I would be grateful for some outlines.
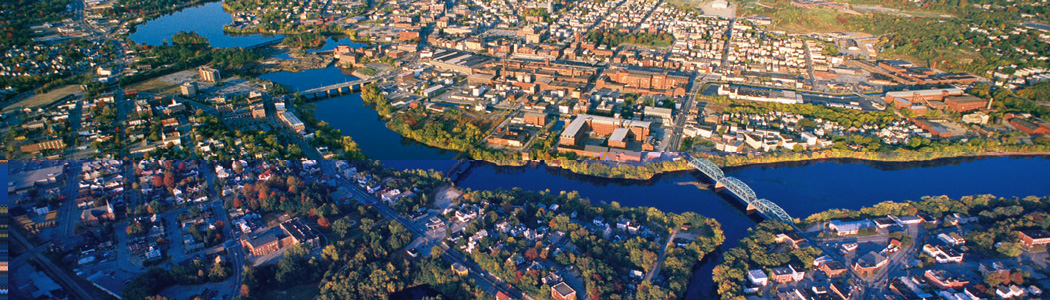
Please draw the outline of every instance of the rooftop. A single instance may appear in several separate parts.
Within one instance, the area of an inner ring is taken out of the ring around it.
[[[1047,230],[1037,229],[1028,229],[1024,230],[1020,230],[1021,233],[1025,235],[1034,239],[1037,239],[1050,238],[1050,234]]]
[[[309,227],[304,224],[298,219],[296,218],[283,223],[282,222],[282,226],[287,233],[299,241],[305,241],[315,239],[319,236]]]
[[[277,241],[283,235],[283,231],[276,226],[272,226],[266,228],[254,231],[243,237],[242,236],[242,240],[247,241],[251,246],[253,248],[261,247],[270,243]]]
[[[857,264],[862,267],[867,268],[876,267],[880,265],[887,260],[885,257],[873,251],[871,251],[858,259]]]
[[[560,283],[552,287],[552,291],[554,291],[563,296],[568,296],[576,293],[576,291],[563,282]]]

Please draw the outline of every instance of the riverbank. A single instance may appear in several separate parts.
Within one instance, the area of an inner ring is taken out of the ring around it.
[[[913,163],[934,161],[943,159],[964,158],[1013,157],[1050,156],[1050,152],[985,152],[981,153],[959,152],[812,152],[808,153],[785,153],[733,155],[708,154],[703,156],[722,168],[748,167],[800,162],[815,162],[833,160],[847,160],[857,162]]]
[[[650,180],[654,177],[661,174],[691,170],[693,168],[684,160],[679,160],[652,162],[636,164],[623,162],[607,161],[569,161],[557,160],[545,162],[548,166],[562,169],[577,174],[604,178],[617,179],[642,180]]]
[[[906,164],[930,162],[947,159],[962,159],[967,158],[978,159],[996,157],[1050,157],[1050,152],[998,152],[976,153],[900,153],[830,152],[816,152],[812,153],[787,153],[734,155],[730,154],[723,155],[715,154],[701,155],[723,168],[738,168],[797,163],[813,163],[825,161],[839,161],[853,163],[899,163]],[[542,161],[546,166],[561,169],[575,174],[602,178],[646,181],[663,174],[686,171],[694,169],[684,160],[680,160],[634,164],[625,162],[605,161],[574,161],[556,160]],[[528,161],[520,160],[484,160],[498,166],[510,167],[527,165]]]
[[[288,54],[289,59],[282,59],[272,56],[272,55],[260,60],[253,65],[244,67],[254,74],[262,74],[274,72],[300,72],[306,70],[321,69],[330,66],[334,61],[334,57],[316,53],[299,51],[285,46],[278,46],[274,48],[280,52],[284,52]]]

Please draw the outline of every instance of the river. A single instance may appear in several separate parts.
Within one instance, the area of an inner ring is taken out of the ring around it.
[[[978,194],[992,194],[1005,197],[1050,196],[1050,187],[1045,176],[1050,168],[1050,157],[997,157],[993,158],[947,159],[916,163],[888,163],[845,161],[824,161],[729,168],[726,174],[740,179],[752,187],[758,196],[773,201],[794,217],[803,218],[815,213],[834,208],[857,209],[884,201],[916,200],[925,195],[947,195],[951,197]],[[698,172],[677,172],[659,175],[652,180],[613,180],[581,175],[536,163],[522,167],[502,167],[483,162],[474,162],[471,167],[457,182],[458,187],[481,190],[520,188],[535,191],[578,191],[581,197],[591,199],[593,203],[615,201],[624,206],[649,206],[676,213],[691,211],[716,219],[722,226],[726,236],[725,249],[736,246],[760,217],[745,214],[738,201],[723,193],[712,191],[708,179]],[[720,259],[708,258],[697,269],[687,294],[687,299],[715,298],[714,285],[711,278],[712,271]],[[398,169],[420,168],[446,171],[455,163],[450,161],[384,161],[385,166]]]
[[[233,20],[231,14],[223,11],[222,2],[212,2],[197,6],[187,8],[171,14],[165,15],[136,26],[134,33],[130,34],[129,38],[137,43],[143,43],[149,45],[160,45],[166,40],[169,44],[173,35],[180,31],[192,31],[208,39],[212,47],[220,48],[239,47],[247,47],[281,38],[281,36],[265,36],[260,34],[244,35],[231,35],[223,32],[223,26],[230,24]]]
[[[315,115],[319,120],[329,123],[333,127],[341,130],[343,134],[349,136],[356,142],[363,153],[370,159],[421,159],[442,160],[453,159],[458,153],[424,145],[403,137],[387,127],[385,121],[380,119],[376,111],[364,105],[360,94],[355,93],[330,98],[310,103],[316,106]],[[333,65],[326,68],[294,72],[283,71],[265,74],[260,77],[286,86],[294,91],[308,89],[358,79]]]
[[[359,94],[348,94],[311,103],[317,106],[315,116],[353,138],[367,157],[374,159],[453,159],[458,153],[424,145],[402,137],[395,132],[387,128],[376,112],[363,104]],[[135,33],[130,35],[130,40],[151,45],[159,45],[165,41],[170,42],[171,36],[180,31],[193,31],[207,38],[212,46],[220,48],[250,46],[280,38],[280,36],[246,35],[233,36],[223,32],[222,27],[232,22],[232,16],[223,10],[221,2],[212,2],[206,4],[189,8],[151,20],[138,26]],[[356,80],[357,78],[333,65],[326,68],[296,72],[277,72],[265,74],[260,77],[286,86],[294,91],[303,90],[341,82]],[[354,48],[364,46],[342,36],[342,38],[329,38],[322,48],[307,50],[313,52],[333,50],[337,45],[349,45]],[[283,59],[290,58],[286,53],[277,53],[275,57]]]

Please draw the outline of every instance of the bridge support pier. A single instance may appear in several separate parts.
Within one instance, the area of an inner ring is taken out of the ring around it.
[[[720,181],[716,181],[714,186],[716,190],[722,190],[726,188],[726,186]]]
[[[748,204],[746,208],[746,212],[750,213],[751,212],[757,211],[757,207],[756,207],[752,204]]]

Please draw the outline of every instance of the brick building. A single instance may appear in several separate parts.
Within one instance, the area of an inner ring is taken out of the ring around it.
[[[654,94],[660,94],[670,96],[684,96],[690,80],[690,76],[668,70],[631,68],[621,68],[607,71],[603,75],[603,77],[598,79],[595,89],[599,89],[606,88],[627,93]]]
[[[819,269],[825,273],[829,277],[837,277],[843,274],[847,270],[846,266],[842,263],[838,261],[829,261],[831,262],[824,263],[819,266]]]
[[[595,135],[602,136],[610,136],[618,129],[627,129],[625,133],[630,133],[634,141],[644,141],[648,138],[651,128],[651,122],[646,121],[628,120],[616,118],[581,114],[577,116],[566,126],[565,130],[561,133],[559,143],[563,145],[574,146],[578,145],[586,132],[591,132]]]
[[[297,244],[302,244],[308,247],[319,247],[319,236],[310,228],[296,219],[292,219],[277,226],[273,226],[251,232],[241,238],[241,243],[253,256],[263,256],[277,251],[285,247]]]
[[[948,109],[958,112],[966,112],[981,109],[988,105],[988,100],[967,94],[967,95],[952,96],[946,97],[944,101]]]
[[[956,289],[965,287],[969,282],[967,280],[953,276],[944,270],[927,270],[924,274],[924,276],[930,284],[940,289]]]
[[[943,89],[934,89],[920,90],[904,91],[886,92],[884,101],[898,108],[907,108],[914,105],[923,104],[927,105],[932,101],[943,102],[947,98],[951,96],[962,96],[966,94],[962,89],[956,88],[947,88]]]
[[[66,145],[62,139],[55,139],[53,140],[47,140],[39,142],[27,144],[20,146],[21,152],[28,153],[37,153],[44,150],[55,149],[63,149]]]
[[[525,124],[530,125],[542,127],[547,125],[547,113],[541,113],[529,112],[524,114],[524,120]]]
[[[1050,244],[1050,232],[1045,230],[1033,229],[1029,229],[1027,230],[1022,230],[1018,231],[1018,235],[1021,241],[1025,246],[1029,247],[1038,246],[1042,246]]]
[[[1050,135],[1050,127],[1047,123],[1037,119],[1034,121],[1026,119],[1020,118],[1012,118],[1008,120],[1010,124],[1020,130],[1030,135]]]
[[[885,257],[873,251],[860,257],[854,265],[854,270],[861,276],[870,276],[875,274],[878,270],[886,265],[888,261]]]
[[[562,282],[555,285],[551,288],[551,298],[555,300],[576,300],[576,291],[566,284],[567,283]]]

